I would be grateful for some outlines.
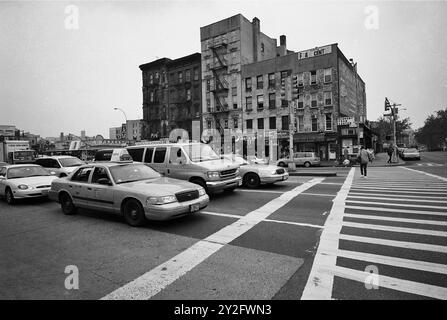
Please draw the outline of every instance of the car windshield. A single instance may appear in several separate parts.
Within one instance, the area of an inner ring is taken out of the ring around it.
[[[418,152],[418,150],[414,148],[407,148],[409,149],[405,149],[404,152],[411,153]]]
[[[49,172],[43,168],[39,166],[22,166],[24,167],[9,168],[8,171],[7,175],[8,179],[12,179],[29,177],[36,176],[50,176]]]
[[[191,160],[191,161],[195,162],[199,162],[213,160],[219,160],[220,158],[210,146],[205,144],[192,144],[185,147],[184,148],[185,151]]]
[[[109,169],[114,180],[118,185],[124,183],[150,179],[159,178],[161,175],[154,170],[145,165],[141,164],[131,164],[127,165],[122,165],[114,166]]]
[[[232,161],[236,163],[236,164],[243,165],[248,165],[248,162],[240,156],[238,156],[230,154],[231,155],[228,155],[224,156],[224,158]]]
[[[75,167],[80,166],[84,164],[80,159],[76,158],[60,158],[59,161],[63,167]]]

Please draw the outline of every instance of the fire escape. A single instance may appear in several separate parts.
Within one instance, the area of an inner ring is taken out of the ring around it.
[[[216,129],[223,135],[225,130],[221,124],[221,118],[228,118],[229,108],[225,98],[228,98],[229,86],[225,78],[228,68],[227,62],[224,56],[227,52],[227,40],[223,37],[222,39],[214,42],[210,47],[212,54],[212,63],[210,67],[212,74],[213,85],[210,91],[213,93],[215,104],[215,108],[212,112],[216,125]]]

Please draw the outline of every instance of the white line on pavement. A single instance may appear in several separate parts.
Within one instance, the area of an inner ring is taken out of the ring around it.
[[[396,190],[392,190],[385,188],[372,187],[366,188],[362,188],[352,187],[351,190],[353,190],[356,192],[361,192],[359,191],[365,192],[369,192],[370,190],[375,191],[379,191],[379,192],[383,190],[384,192],[387,191],[391,193],[394,192],[394,193],[413,194],[417,194],[436,195],[446,195],[446,192],[435,192],[425,191],[427,192],[421,191],[410,191]]]
[[[421,174],[422,174],[439,179],[443,181],[447,182],[447,178],[432,174],[428,173],[418,170],[413,169],[406,167],[402,167],[402,169],[408,170],[410,171],[417,172]]]
[[[382,225],[368,224],[361,223],[344,221],[342,226],[348,227],[366,229],[383,231],[394,232],[414,234],[427,235],[432,236],[447,237],[447,232],[435,230],[421,229],[402,227],[398,227]]]
[[[346,209],[355,209],[360,210],[375,211],[399,213],[421,214],[426,215],[432,215],[447,216],[447,212],[437,211],[417,210],[398,209],[386,208],[378,207],[374,207],[356,206],[348,205],[347,204]]]
[[[362,196],[357,196],[349,194],[347,198],[366,199],[380,200],[399,201],[416,202],[420,202],[439,203],[447,203],[447,200],[438,200],[418,199],[413,199],[399,198],[379,197],[371,197],[366,195]]]
[[[367,215],[359,214],[345,213],[344,217],[356,218],[369,220],[392,221],[406,223],[424,224],[428,225],[432,225],[447,226],[447,221],[434,220],[418,219],[400,218],[384,216],[376,215]]]
[[[393,191],[397,191],[401,190],[408,191],[443,191],[447,192],[447,188],[420,188],[399,187],[384,187],[378,184],[379,185],[361,185],[363,186],[357,185],[355,185],[351,188],[360,189],[379,189],[384,190],[382,189]]]
[[[440,299],[447,299],[447,288],[426,284],[411,281],[380,275],[378,275],[378,282],[380,287],[384,287],[390,289],[413,294]],[[365,283],[371,274],[367,272],[336,266],[334,269],[324,270],[329,274],[349,279],[360,282]]]
[[[350,200],[346,200],[347,203],[366,204],[382,205],[391,206],[405,207],[418,208],[438,209],[445,209],[447,213],[447,206],[436,206],[428,205],[408,204],[396,203],[378,202],[366,201]]]
[[[351,192],[350,191],[349,196],[354,195],[374,196],[378,196],[385,197],[391,200],[393,199],[393,197],[408,198],[412,198],[431,199],[447,199],[447,193],[445,197],[427,196],[406,195],[398,194],[380,193],[375,193],[363,192],[364,193],[357,192]]]
[[[351,168],[347,177],[336,197],[334,198],[331,210],[327,218],[320,238],[320,242],[315,256],[310,274],[302,295],[301,299],[306,300],[312,300],[331,299],[332,295],[333,283],[334,277],[330,274],[322,272],[322,268],[328,267],[330,268],[336,266],[336,257],[324,255],[324,251],[334,251],[338,249],[338,239],[331,239],[326,235],[333,234],[339,234],[341,230],[341,224],[343,220],[344,207],[346,198],[348,194],[354,178],[355,168]]]
[[[373,244],[410,249],[415,250],[422,250],[436,252],[447,253],[447,247],[443,246],[430,244],[402,241],[392,240],[377,238],[357,236],[344,234],[340,234],[338,239],[343,240],[352,241]]]
[[[129,283],[119,288],[102,298],[106,300],[113,299],[118,299],[143,300],[149,299],[202,262],[221,248],[246,232],[273,213],[285,205],[302,192],[321,182],[325,178],[314,178],[272,200],[261,207],[249,213],[241,218],[204,239],[199,241],[187,249],[176,256],[156,267]]]

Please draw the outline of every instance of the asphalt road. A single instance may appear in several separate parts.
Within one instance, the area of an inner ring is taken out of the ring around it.
[[[447,151],[444,152],[440,151],[435,152],[420,152],[421,160],[406,160],[406,166],[419,170],[429,173],[435,174],[440,176],[447,177]]]
[[[232,193],[213,196],[209,205],[203,212],[169,222],[151,222],[143,228],[133,228],[125,224],[121,218],[99,212],[82,210],[75,216],[63,216],[58,204],[45,200],[26,201],[10,206],[0,200],[0,299],[133,299],[298,299],[302,298],[371,299],[447,298],[447,181],[416,171],[417,164],[407,167],[369,168],[369,179],[360,178],[358,168],[337,168],[338,177],[290,177],[289,181],[257,190],[239,189]],[[64,273],[67,266],[76,266],[79,271],[79,289],[66,289],[65,282],[69,274]],[[374,284],[378,281],[378,289],[367,289],[365,279]],[[370,266],[378,273],[368,278]]]

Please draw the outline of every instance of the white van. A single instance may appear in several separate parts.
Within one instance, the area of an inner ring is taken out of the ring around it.
[[[185,180],[202,186],[209,193],[225,190],[229,191],[233,190],[242,184],[241,178],[239,172],[239,165],[226,159],[221,159],[209,145],[201,143],[164,143],[132,146],[126,148],[134,161],[142,162],[167,177]]]

